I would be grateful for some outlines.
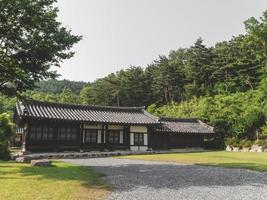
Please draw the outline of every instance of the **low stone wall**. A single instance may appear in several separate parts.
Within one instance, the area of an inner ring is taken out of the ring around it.
[[[160,154],[175,153],[194,152],[198,152],[207,151],[201,148],[189,148],[187,149],[174,149],[170,150],[152,151],[124,151],[104,152],[69,152],[49,153],[31,153],[24,155],[20,154],[12,156],[14,157],[12,158],[18,162],[26,163],[30,163],[32,161],[30,160],[47,159],[82,159],[95,158],[99,158],[115,156],[133,155]]]
[[[240,149],[239,147],[232,147],[228,145],[226,148],[226,151],[242,152],[260,152],[258,153],[263,152],[267,152],[267,149],[265,149],[261,146],[257,145],[253,145],[249,148],[244,148]]]

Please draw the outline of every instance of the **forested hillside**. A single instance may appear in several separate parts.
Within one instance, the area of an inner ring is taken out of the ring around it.
[[[52,94],[58,94],[62,92],[66,87],[70,89],[71,91],[77,95],[79,95],[80,92],[86,83],[82,81],[70,81],[65,79],[63,80],[50,79],[48,80],[41,81],[36,83],[36,87],[35,91]]]
[[[52,80],[36,83],[36,90],[24,92],[22,96],[39,100],[74,103],[121,106],[147,106],[149,111],[159,116],[186,117],[197,117],[214,126],[218,134],[221,138],[228,137],[233,137],[254,139],[267,134],[267,127],[266,123],[267,113],[267,106],[266,102],[267,92],[267,70],[266,66],[267,58],[267,12],[265,12],[261,18],[257,19],[252,17],[244,22],[246,33],[238,36],[233,36],[231,40],[227,41],[221,41],[212,46],[206,46],[204,41],[200,37],[191,47],[173,50],[167,55],[161,55],[147,66],[132,66],[126,69],[113,73],[90,84],[82,82],[71,82],[66,80],[60,81]],[[5,104],[4,96],[0,107],[3,111],[11,108],[10,104],[14,103],[14,99]]]

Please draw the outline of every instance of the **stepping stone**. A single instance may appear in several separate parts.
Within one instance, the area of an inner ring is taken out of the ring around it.
[[[51,161],[47,159],[43,159],[41,160],[31,160],[31,166],[35,166],[48,167],[52,166],[51,163]]]

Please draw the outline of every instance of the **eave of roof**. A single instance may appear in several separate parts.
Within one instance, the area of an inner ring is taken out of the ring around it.
[[[190,133],[195,134],[193,133],[200,134],[210,134],[214,133],[213,127],[206,124],[200,120],[195,118],[185,119],[187,118],[160,118],[159,120],[161,124],[161,125],[156,128],[156,131],[159,132],[178,133]]]
[[[17,103],[16,109],[19,117],[28,120],[32,119],[43,120],[53,120],[58,121],[65,120],[63,121],[96,122],[101,123],[134,124],[148,124],[158,124],[157,117],[150,114],[145,111],[144,107],[122,107],[106,106],[84,105],[69,104],[55,103],[36,101],[26,101],[28,102],[20,103],[22,102]]]

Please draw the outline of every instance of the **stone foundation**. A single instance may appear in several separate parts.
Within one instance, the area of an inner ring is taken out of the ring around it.
[[[13,156],[13,159],[17,161],[15,162],[30,163],[32,159],[33,160],[44,159],[82,159],[95,158],[99,158],[115,156],[135,155],[156,154],[176,153],[191,152],[198,152],[207,151],[201,148],[190,148],[186,149],[174,149],[170,150],[154,151],[124,151],[104,152],[71,152],[51,153],[31,153],[24,155]]]
[[[228,145],[226,148],[226,151],[242,152],[267,152],[267,149],[263,149],[263,147],[261,146],[256,145],[252,145],[251,148],[244,148],[240,149],[239,147],[232,147]]]

